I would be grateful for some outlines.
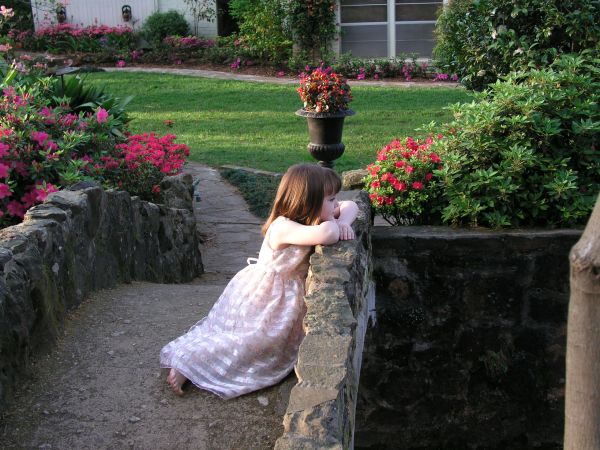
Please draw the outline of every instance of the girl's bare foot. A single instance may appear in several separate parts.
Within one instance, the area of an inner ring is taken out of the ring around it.
[[[182,389],[182,386],[187,379],[187,378],[175,369],[171,368],[171,369],[167,377],[167,382],[170,386],[174,393],[179,396],[182,396],[184,393]]]

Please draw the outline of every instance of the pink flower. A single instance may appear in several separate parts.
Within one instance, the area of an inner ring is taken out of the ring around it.
[[[19,202],[15,200],[10,201],[7,206],[7,211],[10,215],[18,217],[23,218],[25,213],[25,207]]]
[[[177,59],[175,62],[176,65],[182,65],[182,63],[183,63],[181,59]]]
[[[30,138],[36,142],[41,147],[42,147],[44,143],[49,137],[48,133],[42,132],[34,131],[30,134]]]
[[[108,118],[108,112],[103,108],[99,108],[96,114],[96,118],[97,122],[101,124],[106,122]]]
[[[36,203],[36,196],[35,189],[31,189],[30,191],[25,194],[21,197],[21,201],[23,205],[25,208],[29,208],[31,206]]]
[[[12,193],[9,186],[8,185],[4,183],[0,183],[0,199],[11,196],[13,194]]]
[[[1,6],[0,7],[0,15],[4,16],[5,18],[9,18],[14,16],[14,12],[12,8],[7,8],[3,5]]]
[[[0,157],[4,157],[8,155],[9,146],[8,145],[1,142],[0,143]]]
[[[7,52],[11,50],[12,48],[13,47],[9,44],[0,44],[0,52]]]
[[[229,66],[233,69],[238,69],[240,66],[240,58],[238,58]]]
[[[285,76],[285,72],[283,71],[278,71],[276,75],[278,76],[276,77],[283,77]]]
[[[116,66],[117,67],[122,68],[126,66],[126,62],[123,60],[121,59],[117,61]]]
[[[52,114],[52,109],[51,109],[47,107],[43,107],[39,112],[43,117],[50,117]]]
[[[46,183],[44,187],[44,185],[37,185],[35,190],[36,194],[36,199],[38,202],[42,202],[46,199],[49,194],[53,192],[57,192],[58,190],[55,186],[50,183]]]
[[[427,181],[430,181],[432,179],[433,175],[431,172],[429,174],[428,172],[425,176],[425,180]]]
[[[378,75],[377,73],[373,75],[373,77],[375,80],[379,80],[380,77],[379,74]]]
[[[24,177],[28,176],[29,174],[26,164],[20,161],[13,161],[13,166],[16,172],[20,175]]]
[[[57,145],[55,141],[49,140],[46,143],[46,149],[49,151],[54,151],[58,150],[58,143]],[[58,156],[59,155],[56,155],[56,159]]]
[[[422,190],[424,186],[422,182],[416,181],[412,183],[412,188],[416,190]]]
[[[364,80],[365,78],[365,74],[366,73],[362,72],[358,74],[357,73],[356,79],[359,80]]]
[[[8,165],[1,163],[0,164],[0,178],[7,178],[9,174],[10,168]]]
[[[411,166],[407,164],[404,168],[405,172],[408,174],[412,173],[414,170],[415,169]]]

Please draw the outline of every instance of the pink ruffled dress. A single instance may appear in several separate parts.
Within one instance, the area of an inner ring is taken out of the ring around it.
[[[207,316],[194,325],[187,333],[166,345],[160,352],[160,365],[164,368],[175,368],[198,387],[212,392],[223,398],[228,399],[278,383],[292,370],[296,362],[299,346],[304,336],[302,323],[306,310],[303,299],[308,268],[308,260],[313,247],[292,245],[279,250],[272,250],[268,245],[268,231],[261,247],[258,259],[248,258],[249,265],[236,274],[229,283]]]

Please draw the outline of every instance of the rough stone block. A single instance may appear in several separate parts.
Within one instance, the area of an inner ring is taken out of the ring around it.
[[[342,367],[346,365],[352,340],[351,336],[329,336],[309,334],[305,338],[300,347],[298,359],[298,365],[301,366],[306,364],[314,366],[316,365],[334,367]]]
[[[285,435],[277,440],[274,449],[277,450],[343,450],[341,443],[324,443],[308,438]]]
[[[368,171],[363,169],[354,170],[346,171],[342,173],[342,189],[346,191],[354,190],[363,188],[365,184],[364,179],[368,174]]]

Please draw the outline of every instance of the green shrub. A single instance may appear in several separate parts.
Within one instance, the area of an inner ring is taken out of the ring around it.
[[[311,63],[316,64],[329,53],[329,45],[336,36],[338,32],[336,25],[336,0],[289,0],[287,8],[287,16],[294,39],[294,42],[303,50],[309,53],[311,58]]]
[[[85,77],[73,76],[64,78],[64,80],[56,77],[47,79],[47,96],[49,100],[49,106],[67,108],[77,114],[81,113],[90,114],[101,108],[107,111],[112,118],[110,132],[114,135],[120,137],[124,137],[123,132],[125,131],[126,125],[130,120],[126,113],[126,107],[134,97],[130,95],[122,100],[104,91],[104,88],[91,85],[85,82]]]
[[[434,50],[434,56],[439,67],[448,73],[457,73],[466,86],[475,89],[481,89],[501,76],[515,70],[545,67],[563,53],[578,53],[584,49],[596,47],[600,39],[600,2],[585,0],[453,0],[443,11],[437,22],[436,31],[438,44]]]
[[[551,67],[512,73],[503,80],[491,85],[488,91],[477,93],[472,103],[452,105],[455,119],[440,130],[445,138],[431,146],[442,158],[443,168],[437,173],[444,187],[443,199],[446,203],[442,219],[449,224],[494,227],[547,226],[570,226],[583,223],[587,220],[600,187],[600,154],[598,150],[598,138],[600,131],[600,59],[596,52],[585,52],[581,55],[566,55],[558,59]]]
[[[152,14],[147,18],[142,27],[142,32],[148,41],[154,44],[160,44],[168,36],[174,35],[181,36],[186,36],[190,34],[189,26],[183,14],[175,10],[171,10],[166,12],[156,12]]]
[[[284,3],[280,0],[232,0],[229,5],[231,15],[237,20],[239,27],[239,44],[245,47],[249,54],[263,62],[269,62],[278,63],[286,59],[291,55],[292,45],[289,31],[286,26]]]

